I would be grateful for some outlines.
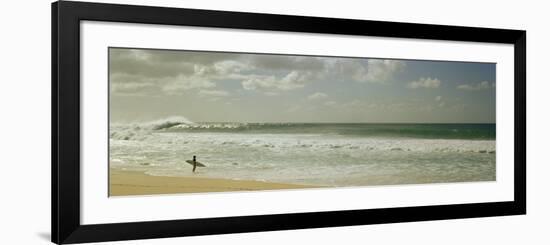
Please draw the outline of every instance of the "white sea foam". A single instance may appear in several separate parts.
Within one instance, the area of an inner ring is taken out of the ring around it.
[[[494,180],[495,156],[495,140],[432,139],[367,137],[353,137],[338,135],[314,134],[275,134],[211,132],[175,132],[163,130],[157,126],[176,122],[170,128],[194,124],[175,120],[164,120],[157,123],[111,126],[110,150],[111,166],[120,168],[144,170],[151,175],[185,176],[193,174],[185,161],[196,155],[200,161],[206,164],[208,168],[201,168],[197,175],[210,177],[263,180],[268,181],[337,186],[376,184],[391,184],[483,180]],[[227,125],[219,124],[221,128]]]
[[[172,116],[165,118],[151,121],[128,123],[111,123],[110,128],[110,138],[120,140],[144,140],[148,138],[155,130],[159,130],[179,125],[193,125],[194,123],[186,118],[182,116]]]

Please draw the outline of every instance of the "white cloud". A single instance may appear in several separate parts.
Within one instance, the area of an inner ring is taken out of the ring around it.
[[[336,79],[340,80],[351,80],[359,82],[366,82],[367,72],[367,63],[357,59],[341,58],[342,59],[326,60],[329,68],[327,69],[330,74]]]
[[[333,106],[337,105],[337,102],[333,101],[328,101],[324,103],[324,105],[329,106]]]
[[[427,77],[429,78],[420,78],[419,80],[410,82],[407,86],[412,89],[423,88],[437,88],[440,86],[441,82],[439,79],[435,78],[431,79],[433,78]]]
[[[181,75],[174,78],[171,77],[162,79],[158,79],[157,81],[160,81],[160,84],[167,84],[162,87],[162,89],[165,93],[173,95],[181,94],[183,91],[193,89],[198,89],[211,88],[217,86],[210,79],[204,78],[200,76],[185,76]]]
[[[439,107],[445,107],[446,104],[445,101],[444,102],[442,96],[436,96],[435,99],[436,102]]]
[[[365,59],[354,59],[346,58],[344,59],[339,59],[331,61],[328,61],[328,66],[332,73],[333,71],[339,78],[350,79],[359,82],[384,83],[389,81],[393,78],[395,74],[402,71],[407,64],[403,61],[395,60],[373,59],[363,60]]]
[[[482,82],[475,84],[462,84],[457,86],[457,89],[462,90],[472,91],[476,91],[488,89],[491,87],[490,83],[487,81],[482,81]],[[493,82],[493,86],[494,88],[494,84]]]
[[[163,93],[171,95],[182,94],[184,90],[195,89],[211,88],[216,86],[216,84],[206,77],[198,76],[188,76],[184,75],[160,77],[158,78],[122,73],[116,73],[110,75],[111,92],[114,94],[123,95],[136,94],[157,96]]]
[[[394,74],[403,70],[406,65],[405,61],[393,60],[369,59],[368,62],[368,71],[365,78],[365,81],[372,82],[385,82],[393,78]]]
[[[144,83],[134,82],[129,82],[125,83],[112,83],[110,87],[110,91],[111,93],[115,93],[121,95],[131,95],[138,96],[147,95],[149,90],[156,87],[154,84],[148,82]]]
[[[328,97],[328,95],[324,93],[320,92],[315,92],[317,93],[312,94],[307,97],[309,100],[313,100],[324,99],[324,98]]]
[[[254,90],[264,88],[275,88],[277,87],[276,83],[278,83],[277,78],[274,76],[252,76],[247,79],[241,82],[242,86],[245,90]]]
[[[275,76],[250,76],[247,80],[242,81],[242,85],[245,90],[264,90],[268,89],[285,90],[291,90],[304,87],[308,83],[312,82],[314,80],[314,76],[312,72],[307,72],[294,70],[287,74],[283,77],[279,78]]]
[[[406,61],[377,59],[339,58],[295,56],[287,56],[227,53],[156,50],[119,49],[110,49],[110,74],[112,83],[143,83],[143,85],[117,85],[121,89],[113,91],[115,94],[122,90],[123,86],[141,88],[140,93],[154,95],[168,94],[173,95],[183,94],[187,90],[198,90],[216,87],[218,82],[230,80],[238,81],[245,90],[256,90],[262,93],[278,93],[302,88],[313,82],[321,80],[334,80],[381,83],[391,81],[396,73],[401,72],[406,65]]]
[[[216,71],[220,74],[225,74],[223,75],[232,74],[238,74],[242,72],[251,70],[253,68],[247,64],[241,62],[229,60],[227,60],[225,61],[218,62],[213,65]]]
[[[225,97],[230,95],[229,92],[222,90],[200,90],[198,94],[201,96],[206,97]]]
[[[264,55],[254,55],[248,56],[247,62],[256,69],[260,70],[279,71],[297,70],[317,72],[321,72],[325,70],[327,63],[331,58],[303,56]]]

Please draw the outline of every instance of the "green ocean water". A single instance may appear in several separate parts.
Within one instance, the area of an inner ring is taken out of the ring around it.
[[[214,123],[210,122],[208,123],[160,125],[157,130],[192,132],[226,132],[260,134],[317,134],[365,137],[393,137],[431,139],[467,139],[494,140],[496,136],[496,124],[384,124],[362,123]]]

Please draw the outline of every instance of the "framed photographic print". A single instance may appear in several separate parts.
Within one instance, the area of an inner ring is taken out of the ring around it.
[[[525,120],[526,31],[358,20],[60,1],[52,4],[52,241],[58,244],[340,226],[526,214]]]

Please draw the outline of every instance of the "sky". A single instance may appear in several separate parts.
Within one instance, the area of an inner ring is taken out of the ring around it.
[[[178,116],[194,122],[259,122],[378,123],[496,123],[496,64],[448,61],[434,61],[314,56],[308,56],[192,51],[113,48],[109,48],[110,114],[111,122],[138,122]]]

